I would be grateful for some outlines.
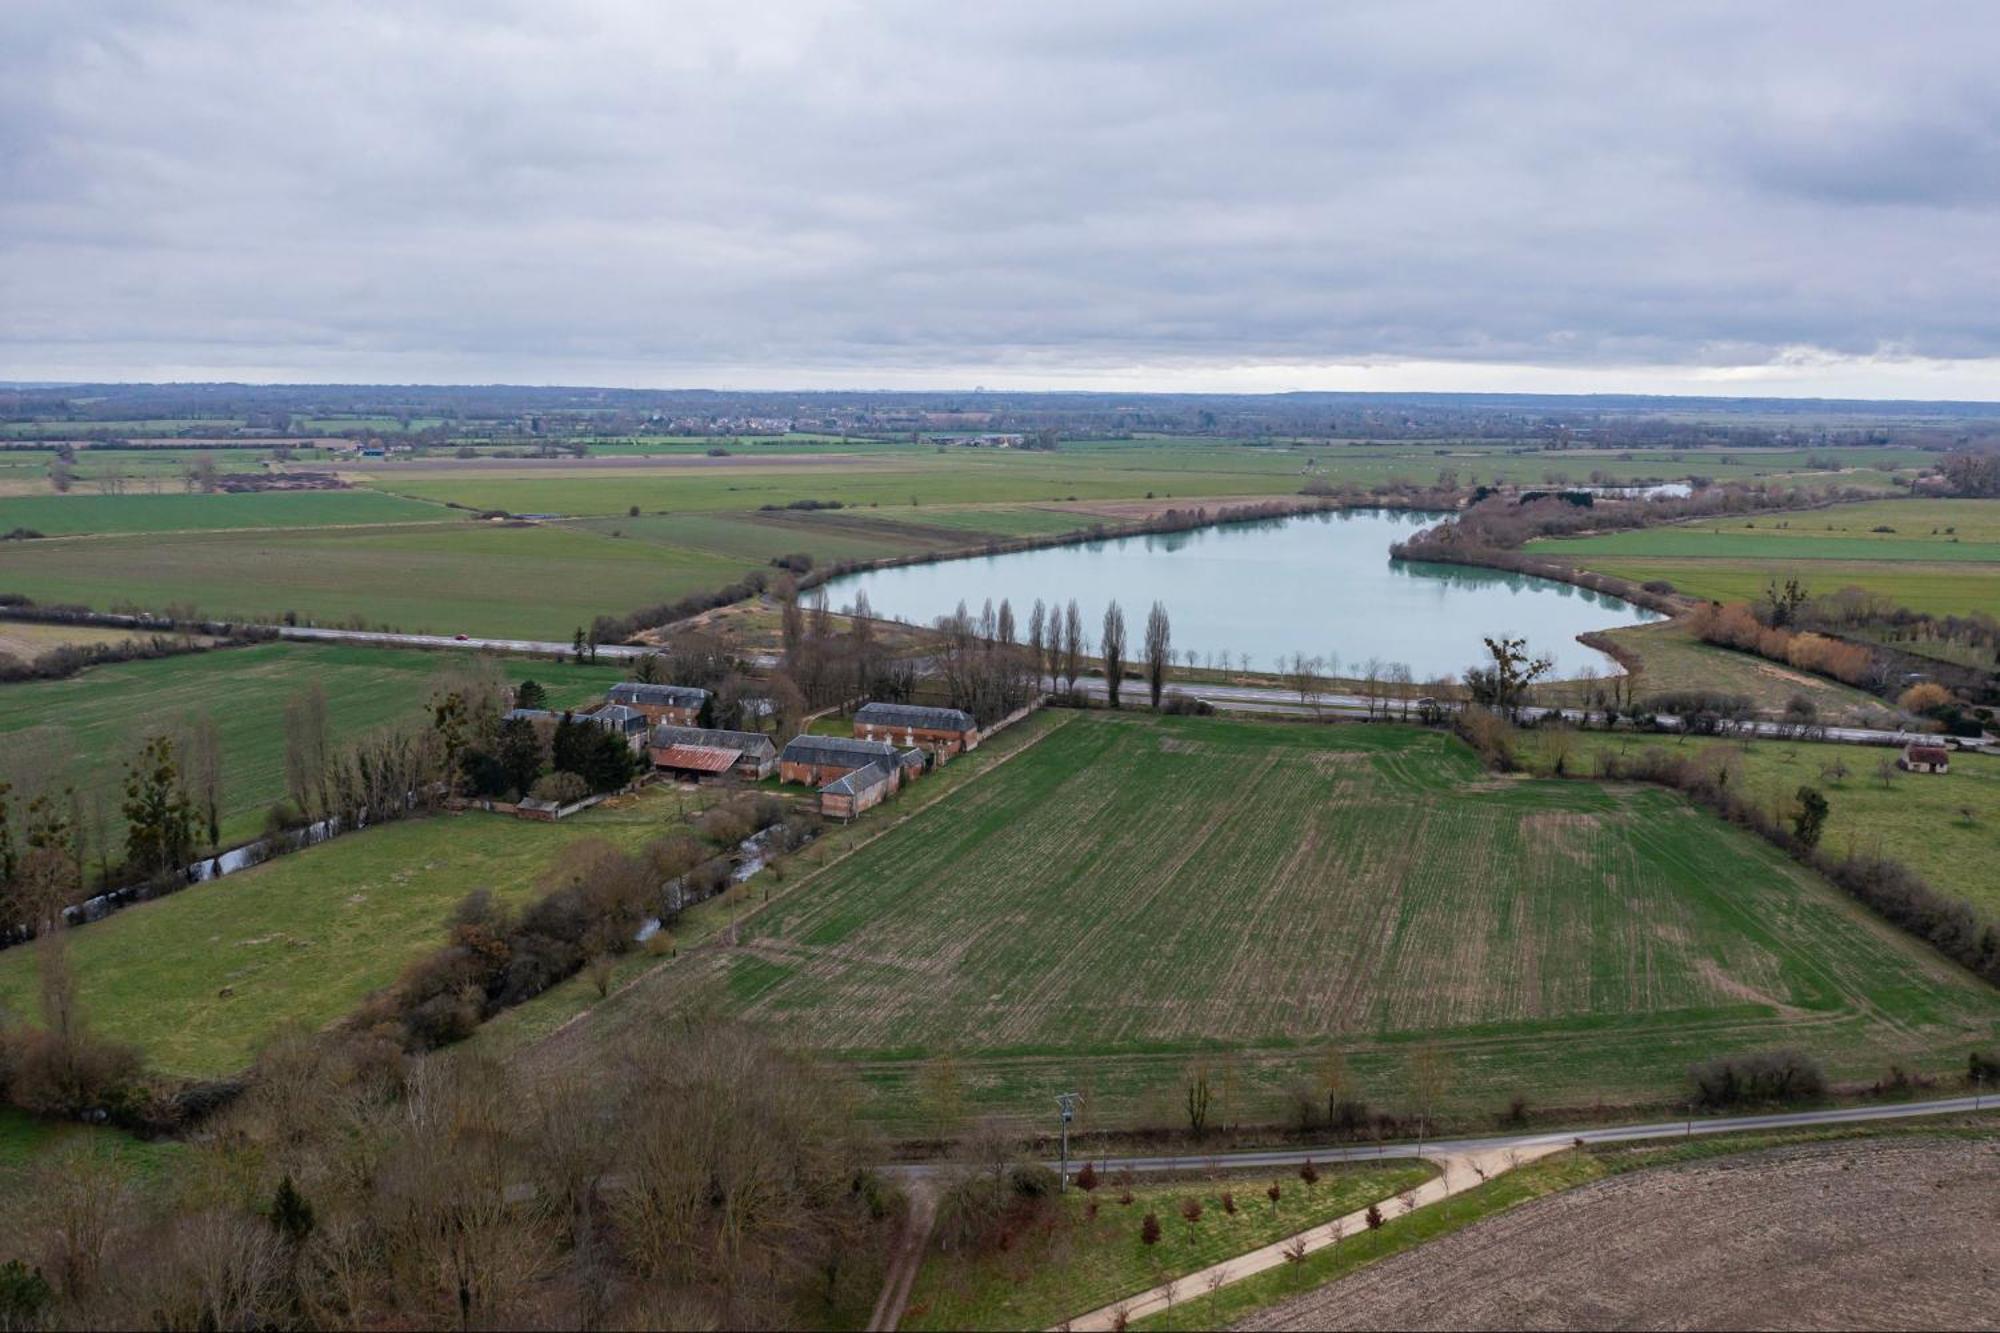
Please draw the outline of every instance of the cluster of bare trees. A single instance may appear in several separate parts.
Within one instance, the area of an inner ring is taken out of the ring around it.
[[[1279,672],[1288,687],[1298,695],[1301,705],[1319,713],[1326,695],[1335,692],[1337,685],[1348,684],[1364,701],[1370,717],[1410,719],[1421,697],[1449,701],[1461,693],[1457,679],[1447,674],[1419,682],[1408,664],[1375,657],[1347,664],[1353,674],[1341,677],[1342,662],[1338,653],[1310,656],[1297,651],[1279,663]]]
[[[345,825],[386,822],[431,809],[459,789],[469,755],[495,752],[499,748],[501,719],[512,703],[511,690],[494,664],[477,659],[450,665],[439,672],[426,715],[396,722],[337,746],[331,734],[325,693],[317,681],[308,682],[288,700],[284,715],[286,808],[273,811],[272,822],[280,826],[332,818]]]
[[[790,588],[781,589],[782,668],[770,680],[771,697],[777,712],[783,714],[793,695],[809,710],[862,698],[904,702],[915,688],[916,668],[910,660],[893,655],[880,637],[865,591],[860,593],[845,616],[846,629],[839,626],[822,593],[815,593],[806,607]]]
[[[1081,676],[1089,643],[1083,631],[1081,612],[1075,600],[1070,598],[1065,608],[1061,603],[1046,604],[1038,598],[1031,611],[1027,628],[1027,646],[1037,662],[1038,674],[1067,692],[1074,690],[1077,679]]]
[[[1035,636],[1047,634],[1045,608],[1038,602],[1030,618],[1030,643],[1023,643],[1011,602],[1003,599],[997,608],[989,599],[976,619],[961,600],[953,614],[938,619],[931,662],[953,708],[961,708],[985,726],[1030,703],[1038,693],[1042,653]]]
[[[674,1025],[638,1034],[615,1067],[589,1080],[526,1081],[499,1064],[463,1053],[412,1060],[369,1036],[289,1034],[262,1053],[245,1094],[188,1152],[191,1190],[137,1192],[111,1157],[86,1146],[53,1155],[35,1170],[24,1224],[7,1247],[45,1275],[10,1315],[22,1327],[821,1327],[872,1297],[889,1231],[884,1189],[865,1165],[872,1154],[852,1130],[845,1089],[820,1069],[731,1025]]]
[[[1144,655],[1137,663],[1131,658],[1124,610],[1115,598],[1106,605],[1095,649],[1105,680],[1109,704],[1119,708],[1128,671],[1142,665],[1153,707],[1159,707],[1174,659],[1170,618],[1164,606],[1155,601],[1148,613],[1141,650]],[[1063,604],[1046,604],[1038,599],[1031,611],[1028,624],[1027,645],[1036,673],[1064,693],[1073,693],[1094,645],[1084,632],[1082,615],[1074,598]]]

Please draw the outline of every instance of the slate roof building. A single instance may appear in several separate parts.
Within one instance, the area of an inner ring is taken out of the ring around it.
[[[898,788],[897,768],[878,760],[853,770],[821,787],[819,793],[822,816],[844,820],[851,819],[885,799]]]
[[[709,691],[693,687],[629,681],[614,685],[607,693],[607,702],[640,710],[652,723],[695,724],[704,705],[710,697]]]
[[[857,769],[879,762],[893,771],[900,772],[898,747],[885,742],[802,734],[791,739],[780,754],[780,775],[782,780],[819,787]]]
[[[958,709],[878,702],[862,705],[853,718],[856,738],[893,742],[905,747],[921,746],[948,757],[976,747],[979,737],[978,726],[970,714]]]

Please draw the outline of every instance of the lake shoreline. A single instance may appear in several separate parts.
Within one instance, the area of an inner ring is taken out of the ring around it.
[[[1060,601],[1081,593],[1091,626],[1112,599],[1125,607],[1129,630],[1150,601],[1162,604],[1172,618],[1180,653],[1206,654],[1210,668],[1239,659],[1282,671],[1284,662],[1334,641],[1333,660],[1409,669],[1416,678],[1439,678],[1476,662],[1482,634],[1524,635],[1559,659],[1566,674],[1621,666],[1583,635],[1654,620],[1679,609],[1569,578],[1549,579],[1534,571],[1500,569],[1484,576],[1470,562],[1402,558],[1403,538],[1450,517],[1452,509],[1429,503],[1362,501],[1344,497],[1320,503],[1246,507],[1219,516],[1191,509],[1141,529],[1099,529],[1047,539],[992,544],[982,550],[871,562],[864,568],[830,569],[807,586],[821,590],[834,610],[865,593],[874,618],[921,626],[951,614],[960,601],[975,612],[983,600],[1013,602],[1017,621],[1052,589]],[[941,566],[983,558],[987,565],[944,573]]]

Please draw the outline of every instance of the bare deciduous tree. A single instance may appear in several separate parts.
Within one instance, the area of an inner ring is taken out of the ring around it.
[[[1075,600],[1070,599],[1064,613],[1062,664],[1066,690],[1073,692],[1082,670],[1082,662],[1086,645],[1079,608]]]
[[[1116,710],[1120,705],[1120,692],[1125,670],[1126,629],[1122,609],[1114,598],[1105,611],[1098,653],[1103,661],[1109,705]]]
[[[220,731],[212,713],[204,710],[193,718],[187,728],[183,747],[185,780],[205,825],[209,846],[215,847],[220,845],[220,803],[222,798],[223,762]]]
[[[324,816],[330,808],[331,755],[325,692],[315,679],[293,694],[287,701],[284,723],[285,735],[285,773],[287,793],[301,812],[309,817]]]
[[[1152,706],[1157,710],[1160,705],[1168,668],[1172,661],[1171,628],[1168,613],[1160,602],[1154,601],[1149,612],[1145,632],[1145,657],[1149,692]]]

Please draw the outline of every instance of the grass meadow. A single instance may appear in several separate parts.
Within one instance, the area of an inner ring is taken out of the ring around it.
[[[357,525],[435,521],[448,515],[437,506],[368,490],[323,491],[193,494],[64,495],[0,497],[0,532],[23,526],[50,536]]]
[[[1455,740],[1417,730],[1087,716],[1052,731],[1017,758],[919,813],[746,922],[739,947],[702,951],[653,972],[595,1017],[603,1041],[631,1023],[698,1011],[732,1011],[848,1063],[890,1121],[913,1117],[915,1072],[928,1057],[952,1052],[979,1109],[1035,1117],[1053,1091],[1082,1088],[1097,1124],[1178,1124],[1177,1093],[1191,1063],[1209,1064],[1222,1090],[1218,1118],[1283,1117],[1287,1087],[1308,1079],[1326,1045],[1346,1050],[1362,1097],[1403,1107],[1410,1050],[1435,1037],[1455,1071],[1451,1105],[1482,1118],[1518,1095],[1541,1107],[1675,1098],[1694,1059],[1788,1042],[1818,1054],[1838,1078],[1877,1077],[1890,1065],[1944,1070],[2000,1032],[2000,996],[1871,916],[1773,851],[1658,789],[1489,777]]]
[[[1776,663],[1701,642],[1680,618],[1609,630],[1604,636],[1637,661],[1637,692],[1640,699],[1685,690],[1718,691],[1749,696],[1759,709],[1782,713],[1790,699],[1801,694],[1817,705],[1822,721],[1880,719],[1887,711],[1885,704],[1865,692]],[[1546,688],[1551,698],[1574,698],[1575,690],[1559,685]]]
[[[1856,585],[1914,608],[1943,615],[2000,609],[2000,500],[1902,499],[1839,506],[1806,512],[1743,518],[1721,518],[1657,528],[1531,543],[1533,550],[1636,581],[1665,578],[1685,593],[1721,601],[1757,600],[1769,582],[1797,578],[1816,594]]]
[[[901,1327],[913,1330],[1038,1329],[1102,1306],[1377,1203],[1387,1203],[1437,1174],[1428,1163],[1393,1159],[1379,1164],[1321,1166],[1318,1181],[1306,1186],[1292,1168],[1267,1173],[1121,1184],[1106,1181],[1090,1194],[1075,1188],[1057,1198],[1040,1234],[1031,1231],[1006,1248],[979,1252],[931,1250],[913,1285]],[[1162,1228],[1158,1243],[1147,1247],[1139,1237],[1146,1214],[1156,1215]],[[1201,1215],[1190,1223],[1180,1210],[1188,1199],[1201,1204]],[[1280,1198],[1272,1202],[1265,1193],[1271,1182],[1280,1184]],[[1220,1195],[1229,1190],[1237,1211],[1225,1211]],[[1182,1297],[1191,1301],[1201,1293],[1189,1289]]]
[[[326,693],[331,734],[341,740],[421,710],[440,670],[460,660],[460,655],[356,646],[279,642],[178,657],[98,666],[63,680],[0,685],[0,777],[12,777],[18,791],[71,783],[83,795],[86,811],[102,810],[107,821],[117,823],[125,763],[150,731],[208,711],[217,721],[224,754],[224,842],[240,841],[261,830],[267,807],[283,796],[284,708],[292,693],[316,681]],[[532,676],[545,685],[557,706],[582,703],[622,677],[618,664],[589,666],[494,659],[510,680]]]
[[[567,640],[573,629],[601,614],[618,614],[729,584],[746,572],[745,561],[702,551],[621,540],[560,525],[504,526],[463,521],[395,526],[111,537],[69,542],[25,542],[7,549],[0,590],[23,593],[42,603],[78,603],[95,607],[192,605],[209,617],[275,621],[288,611],[323,624],[357,624],[373,628]]]
[[[556,825],[476,812],[400,822],[339,839],[122,912],[70,933],[69,945],[81,997],[96,1032],[141,1046],[155,1070],[191,1077],[221,1076],[244,1067],[271,1035],[290,1023],[316,1029],[348,1013],[369,993],[391,982],[408,961],[446,942],[445,924],[457,902],[479,887],[511,902],[530,896],[566,846],[597,837],[633,847],[668,830],[675,806],[663,792],[597,807]],[[35,949],[0,951],[0,1007],[32,1015],[36,1001]]]
[[[1800,786],[1814,786],[1826,796],[1830,807],[1821,847],[1837,854],[1883,855],[1906,862],[1939,889],[1967,900],[1995,919],[2000,915],[2000,756],[1954,752],[1950,772],[1941,775],[1904,773],[1893,768],[1894,748],[1773,740],[1726,740],[1581,732],[1529,732],[1522,737],[1526,752],[1540,769],[1548,769],[1557,750],[1568,750],[1571,771],[1594,772],[1598,754],[1613,753],[1629,758],[1653,748],[1684,757],[1717,746],[1738,758],[1748,790],[1761,802],[1786,811]]]

